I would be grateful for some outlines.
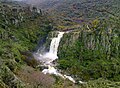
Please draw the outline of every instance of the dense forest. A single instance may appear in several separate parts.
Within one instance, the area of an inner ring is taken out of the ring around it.
[[[0,88],[120,88],[120,0],[54,0],[52,1],[44,0],[40,3],[39,0],[36,3],[32,0],[24,2],[12,1],[2,0],[0,3]],[[40,54],[43,50],[44,47],[44,52],[49,50],[50,42],[52,38],[57,36],[57,31],[65,32],[60,42],[58,50],[58,59],[53,62],[57,63],[55,67],[63,74],[69,75],[76,80],[76,84],[67,79],[64,79],[58,76],[49,74],[43,74],[42,70],[47,67],[42,67],[40,61],[34,57],[34,53],[39,50]],[[85,83],[80,83],[79,81],[83,81]]]

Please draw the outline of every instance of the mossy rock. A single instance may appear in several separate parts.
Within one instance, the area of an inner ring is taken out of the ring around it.
[[[39,61],[36,60],[31,52],[21,52],[22,56],[22,60],[26,62],[29,66],[35,67],[40,64]]]

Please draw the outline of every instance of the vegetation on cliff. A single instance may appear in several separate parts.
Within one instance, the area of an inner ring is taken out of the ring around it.
[[[95,80],[101,78],[113,81],[114,82],[119,82],[120,80],[120,57],[120,50],[119,52],[120,46],[120,32],[119,30],[120,26],[119,18],[113,18],[115,17],[107,19],[96,19],[92,21],[88,24],[84,24],[81,28],[70,33],[66,33],[62,39],[59,49],[59,58],[58,63],[59,63],[58,67],[63,70],[64,69],[69,75],[73,75],[77,80],[85,80],[83,81]]]

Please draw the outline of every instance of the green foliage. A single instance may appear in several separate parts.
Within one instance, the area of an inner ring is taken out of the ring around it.
[[[79,29],[73,33],[69,33],[65,35],[60,45],[59,57],[60,57],[58,68],[64,70],[65,72],[75,76],[79,80],[84,80],[89,82],[84,85],[76,86],[72,86],[72,83],[64,83],[67,82],[56,77],[56,83],[53,88],[90,88],[119,88],[120,84],[119,82],[113,82],[116,81],[120,81],[120,43],[120,24],[119,11],[119,7],[116,7],[118,0],[114,1],[95,1],[95,5],[89,5],[94,2],[81,0],[82,1],[76,0],[75,4],[72,0],[68,1],[64,1],[67,3],[64,5],[63,1],[59,1],[59,6],[64,8],[57,8],[55,12],[54,8],[53,8],[51,17],[49,17],[53,22],[56,28],[63,30],[68,30]],[[35,13],[37,12],[31,12],[29,7],[22,8],[18,4],[12,3],[9,5],[6,4],[5,7],[2,7],[2,3],[0,3],[0,88],[7,88],[8,86],[11,88],[25,88],[25,84],[16,76],[17,72],[23,65],[27,64],[34,67],[38,64],[31,55],[22,55],[21,52],[33,51],[37,45],[38,41],[39,40],[50,32],[52,28],[52,24],[51,23],[46,16],[42,16],[41,14]],[[11,10],[13,6],[19,9],[23,9],[19,12],[19,11],[15,12]],[[42,87],[42,85],[36,85],[33,87]],[[56,15],[56,12],[61,13]],[[30,56],[33,59],[29,59]],[[54,6],[53,4],[49,6]],[[98,79],[103,78],[105,79]]]
[[[83,30],[78,30],[81,32],[77,35],[79,36],[77,39],[74,35],[74,31],[73,34],[66,34],[63,38],[60,45],[61,45],[59,49],[60,49],[59,53],[60,60],[58,60],[59,65],[57,66],[61,69],[62,69],[72,75],[77,75],[80,79],[88,81],[88,80],[101,78],[108,79],[112,81],[120,81],[120,74],[119,76],[120,70],[119,71],[120,66],[120,62],[119,41],[120,37],[119,36],[119,32],[115,32],[115,30],[117,31],[118,29],[114,29],[114,27],[117,28],[116,27],[118,28],[116,23],[112,23],[116,26],[112,27],[111,25],[110,25],[108,20],[103,20],[97,21],[99,20],[94,20],[92,23],[92,24],[83,27]],[[77,41],[73,42],[74,40],[71,39],[75,39],[76,38],[76,40]],[[71,41],[74,43],[70,43]],[[70,37],[73,36],[74,38]],[[89,26],[89,30],[88,27],[88,26]]]
[[[6,87],[8,86],[11,88],[25,88],[21,80],[18,79],[16,75],[17,71],[21,69],[22,66],[26,64],[24,61],[29,62],[29,65],[34,67],[36,64],[37,63],[32,56],[32,60],[26,59],[31,56],[24,56],[25,57],[23,61],[23,56],[21,53],[22,52],[30,51],[30,52],[34,51],[34,50],[38,43],[39,39],[40,39],[45,36],[51,31],[52,27],[49,20],[45,17],[40,14],[37,14],[37,15],[33,12],[32,12],[28,9],[26,9],[20,6],[19,8],[16,4],[6,4],[4,5],[7,7],[2,6],[3,4],[4,3],[0,3],[1,7],[0,8],[1,9],[0,16],[0,88],[4,87],[5,85]],[[17,8],[15,9],[22,9],[21,11],[13,12],[13,5]],[[6,10],[5,12],[3,11]]]
[[[118,82],[112,82],[108,80],[102,79],[101,78],[93,81],[89,81],[86,86],[86,88],[119,88],[120,87],[120,83]]]

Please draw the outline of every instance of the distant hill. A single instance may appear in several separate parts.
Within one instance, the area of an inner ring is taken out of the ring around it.
[[[118,17],[120,12],[120,5],[119,7],[120,1],[118,0],[39,0],[33,1],[35,0],[30,0],[26,2],[30,3],[31,3],[31,4],[43,9],[44,10],[48,13],[51,19],[54,20],[54,24],[62,26],[66,26],[66,25],[70,26],[71,25],[75,25],[82,24],[84,21],[85,23],[93,19],[98,18],[102,18],[100,19],[106,18],[110,18],[108,17],[113,16]]]

